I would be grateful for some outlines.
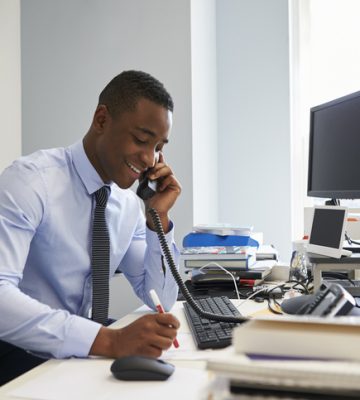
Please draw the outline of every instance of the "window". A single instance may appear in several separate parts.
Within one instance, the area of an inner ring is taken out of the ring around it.
[[[291,48],[292,108],[292,203],[293,239],[297,239],[303,235],[303,210],[305,206],[311,206],[315,204],[324,204],[324,200],[308,198],[306,193],[307,189],[307,174],[309,123],[309,108],[315,106],[350,93],[360,90],[360,49],[358,45],[358,40],[360,33],[359,17],[360,13],[360,2],[356,0],[293,0],[290,4]],[[360,208],[360,200],[341,201],[341,205],[346,205],[352,208]]]

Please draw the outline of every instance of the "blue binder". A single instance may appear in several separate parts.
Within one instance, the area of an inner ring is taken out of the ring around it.
[[[225,236],[212,234],[208,233],[192,232],[183,237],[183,247],[191,247],[214,246],[244,246],[259,247],[259,242],[249,236],[229,235]]]

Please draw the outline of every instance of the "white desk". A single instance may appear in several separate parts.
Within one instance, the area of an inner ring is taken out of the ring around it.
[[[222,355],[231,349],[199,351],[195,349],[187,322],[184,315],[181,302],[177,302],[172,311],[181,322],[178,338],[180,345],[179,349],[172,348],[163,354],[162,358],[176,365],[175,373],[166,382],[122,382],[113,378],[110,371],[110,366],[113,360],[100,358],[59,360],[51,360],[30,371],[0,388],[0,399],[5,400],[25,399],[48,400],[91,400],[134,399],[159,400],[167,398],[173,400],[178,399],[195,400],[204,398],[205,389],[210,379],[205,367],[207,358],[217,354]],[[239,311],[244,315],[260,313],[267,308],[267,303],[256,303],[252,301],[248,301],[241,306]],[[144,306],[115,323],[114,327],[125,326],[145,313],[152,312]],[[235,304],[239,303],[235,300]]]

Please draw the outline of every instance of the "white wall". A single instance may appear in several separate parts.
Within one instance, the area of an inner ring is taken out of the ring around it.
[[[126,69],[139,69],[149,72],[163,82],[173,97],[175,105],[173,129],[165,155],[183,186],[183,191],[171,215],[176,224],[176,239],[180,244],[183,236],[191,229],[193,221],[192,165],[191,161],[192,149],[191,80],[190,1],[144,0],[75,0],[31,0],[21,2],[22,77],[23,81],[23,153],[27,154],[37,149],[56,146],[65,146],[81,138],[89,127],[97,102],[98,94],[112,77]],[[120,288],[117,293],[112,293],[113,303],[124,304],[130,309],[138,304]]]
[[[217,65],[216,42],[216,0],[192,0],[191,5],[191,58],[192,80],[192,132],[193,150],[192,154],[193,168],[193,206],[194,224],[218,222],[218,168],[217,95]]]
[[[48,1],[47,0],[22,1],[22,66],[23,88],[23,153],[26,154],[40,148],[67,145],[83,137],[89,127],[97,102],[98,94],[111,78],[125,69],[138,69],[147,71],[163,82],[174,98],[175,105],[173,130],[165,154],[183,185],[184,189],[173,213],[179,239],[187,232],[192,224],[192,175],[190,159],[192,151],[191,126],[190,1],[170,2],[163,0],[142,1],[112,0],[96,1],[80,0]]]
[[[14,159],[21,155],[21,84],[20,61],[20,0],[0,0],[0,107],[1,125],[0,168],[0,173]]]
[[[224,222],[230,222],[254,226],[254,230],[264,232],[264,242],[275,244],[285,262],[289,261],[291,246],[290,179],[290,135],[289,102],[289,45],[288,0],[228,0],[217,2],[218,118],[219,176],[219,218]]]

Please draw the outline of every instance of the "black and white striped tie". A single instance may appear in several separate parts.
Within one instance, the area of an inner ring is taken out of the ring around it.
[[[92,270],[92,286],[93,290],[92,303],[92,320],[100,323],[106,325],[108,320],[109,300],[109,271],[110,243],[108,230],[106,222],[105,211],[109,193],[107,187],[104,186],[95,192],[96,205],[94,214],[92,238],[92,256],[91,260]]]

